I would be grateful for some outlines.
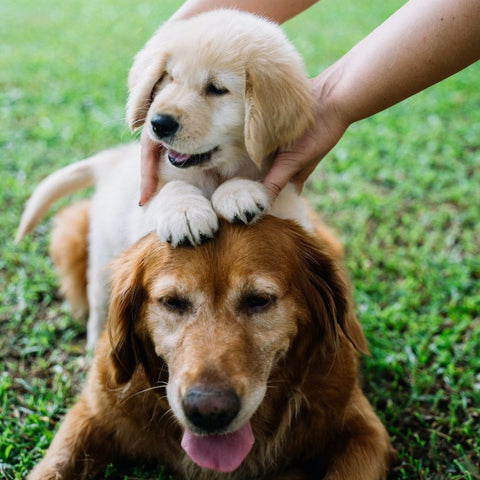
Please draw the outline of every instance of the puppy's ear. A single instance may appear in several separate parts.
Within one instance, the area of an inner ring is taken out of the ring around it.
[[[140,318],[142,307],[147,294],[144,285],[144,270],[145,258],[148,253],[146,242],[142,239],[124,252],[111,264],[111,293],[107,326],[110,340],[111,350],[109,356],[110,367],[114,373],[114,378],[117,384],[122,384],[128,382],[133,374],[141,357],[135,334],[135,327]]]
[[[157,32],[147,43],[139,53],[135,56],[133,64],[130,70],[128,80],[129,94],[126,109],[126,115],[127,123],[131,131],[134,132],[144,124],[148,111],[153,99],[153,93],[156,85],[164,75],[167,58],[167,53],[163,46],[165,42],[163,26]]]
[[[264,170],[262,163],[267,156],[278,149],[287,146],[300,137],[313,122],[313,102],[310,87],[304,73],[302,64],[295,51],[282,52],[279,57],[275,58],[276,52],[272,53],[271,62],[253,62],[247,67],[246,92],[245,143],[248,153],[260,171]]]
[[[315,322],[319,322],[318,326],[323,330],[328,346],[335,348],[339,339],[339,330],[358,351],[368,354],[367,344],[361,327],[353,311],[353,300],[350,286],[342,265],[338,257],[332,255],[330,248],[324,248],[314,240],[302,234],[296,243],[302,263],[303,270],[302,279],[302,290],[305,295],[309,308]]]

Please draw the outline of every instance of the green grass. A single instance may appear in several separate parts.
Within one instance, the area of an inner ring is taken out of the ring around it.
[[[372,356],[364,360],[363,377],[366,392],[388,428],[400,457],[391,479],[480,479],[480,99],[479,88],[480,68],[480,63],[386,112],[352,126],[312,176],[305,193],[324,218],[337,230],[346,247],[347,263],[354,287],[358,315],[366,332]],[[145,2],[74,0],[68,2],[20,0],[13,2],[2,1],[0,21],[0,144],[1,148],[0,211],[0,432],[0,478],[19,479],[37,462],[50,442],[56,426],[80,388],[87,365],[84,355],[85,328],[81,322],[74,321],[57,293],[57,283],[47,252],[49,225],[48,220],[18,247],[12,241],[24,201],[41,178],[63,165],[103,148],[132,139],[124,121],[126,78],[131,59],[158,24],[175,10],[180,1]],[[313,75],[336,59],[403,2],[397,0],[373,0],[366,6],[352,0],[341,3],[325,0],[284,26],[305,59],[308,71]],[[147,469],[122,473],[112,466],[104,478],[166,478]]]

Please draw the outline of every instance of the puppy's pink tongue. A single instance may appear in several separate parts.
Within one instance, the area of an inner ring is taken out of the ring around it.
[[[168,156],[176,162],[174,163],[181,163],[189,159],[192,156],[189,154],[183,154],[175,151],[171,149],[168,149]]]
[[[181,446],[192,460],[201,467],[220,472],[232,472],[238,468],[250,451],[254,443],[254,437],[249,421],[245,426],[233,433],[222,435],[197,436],[186,430],[182,439]]]

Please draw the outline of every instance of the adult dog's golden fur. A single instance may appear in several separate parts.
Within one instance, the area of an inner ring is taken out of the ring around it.
[[[332,235],[319,223],[312,237],[292,222],[267,216],[252,227],[223,223],[216,238],[199,247],[171,248],[149,233],[116,259],[111,267],[112,289],[107,331],[101,336],[83,394],[66,416],[45,457],[30,475],[29,480],[78,479],[101,463],[119,459],[159,461],[179,477],[194,479],[285,479],[372,480],[385,479],[392,451],[387,433],[360,389],[357,369],[358,353],[367,351],[365,339],[353,311],[351,291],[340,259],[340,247]],[[180,447],[183,431],[199,429],[186,414],[186,393],[196,386],[214,390],[227,388],[238,396],[239,410],[221,429],[228,433],[250,423],[256,443],[238,468],[230,473],[220,473],[198,467]],[[57,222],[52,248],[69,253],[71,221],[84,222],[86,209],[73,205],[74,213]],[[62,271],[79,279],[78,270]],[[78,281],[68,281],[65,285],[78,285]]]
[[[82,317],[88,313],[87,285],[88,253],[87,239],[89,230],[89,216],[90,200],[86,199],[76,203],[73,207],[63,209],[56,215],[52,231],[49,252],[57,271],[60,281],[60,290],[70,305],[72,314],[77,317]]]

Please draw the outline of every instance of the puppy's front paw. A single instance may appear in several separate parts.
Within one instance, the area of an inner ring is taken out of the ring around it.
[[[161,204],[156,213],[156,232],[161,241],[170,243],[173,247],[189,244],[194,246],[199,245],[208,238],[212,238],[218,229],[218,218],[209,200],[203,196],[202,192],[194,186],[180,181],[173,181],[166,184],[157,195]]]
[[[269,200],[266,190],[260,182],[245,179],[235,178],[225,182],[219,186],[212,196],[212,204],[214,209],[218,215],[233,223],[242,222],[246,224],[253,223],[259,219],[269,208]]]

